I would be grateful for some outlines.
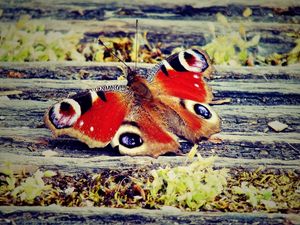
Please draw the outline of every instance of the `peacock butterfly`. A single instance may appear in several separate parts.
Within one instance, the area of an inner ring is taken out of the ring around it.
[[[220,118],[209,105],[213,98],[211,89],[206,83],[204,78],[210,78],[213,69],[209,58],[203,50],[197,49],[189,49],[172,55],[155,66],[149,73],[147,77],[138,74],[133,70],[129,69],[127,73],[127,85],[124,89],[116,90],[89,90],[65,99],[55,104],[46,111],[44,118],[45,122],[55,136],[68,135],[76,138],[85,143],[91,148],[104,147],[110,144],[114,147],[118,147],[121,154],[134,156],[141,155],[146,155],[154,157],[170,152],[179,153],[179,139],[183,138],[194,143],[200,140],[220,131]]]

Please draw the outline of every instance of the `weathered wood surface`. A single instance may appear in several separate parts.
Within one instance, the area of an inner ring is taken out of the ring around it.
[[[225,132],[216,136],[223,139],[222,143],[211,143],[207,141],[204,141],[199,144],[199,151],[203,156],[218,155],[222,157],[241,158],[252,158],[256,159],[263,158],[269,158],[286,160],[299,159],[299,138],[297,133],[289,134],[273,134],[267,135],[264,133],[225,133]],[[94,155],[118,155],[118,153],[110,148],[100,149],[90,149],[85,145],[71,138],[53,138],[48,130],[44,129],[31,129],[18,127],[14,129],[10,128],[7,129],[3,128],[1,134],[1,138],[2,152],[8,152],[15,153],[16,156],[20,154],[33,156],[42,155],[43,151],[51,149],[57,152],[61,156],[82,157],[86,157]],[[191,146],[183,144],[183,151],[188,151]]]

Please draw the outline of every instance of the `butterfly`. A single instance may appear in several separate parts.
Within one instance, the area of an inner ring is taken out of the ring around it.
[[[125,88],[118,90],[88,90],[62,100],[49,108],[44,117],[45,124],[49,127],[55,136],[66,135],[76,138],[85,143],[91,148],[104,147],[109,144],[118,149],[121,154],[133,156],[144,155],[156,157],[169,152],[180,153],[179,139],[184,139],[196,143],[204,138],[209,138],[212,134],[220,132],[220,120],[217,114],[209,105],[213,97],[211,88],[207,84],[205,78],[210,78],[213,70],[209,57],[202,49],[189,49],[174,54],[159,63],[149,72],[148,76],[139,75],[135,70],[128,69],[127,76],[127,84]]]

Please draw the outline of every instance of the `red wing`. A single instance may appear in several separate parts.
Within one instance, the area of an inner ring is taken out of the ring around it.
[[[57,103],[48,110],[45,115],[45,122],[55,135],[57,136],[66,134],[70,136],[75,137],[84,142],[90,147],[104,147],[109,143],[119,128],[128,112],[130,105],[129,97],[124,93],[107,91],[109,92],[102,92],[88,91],[63,100],[61,102]]]
[[[162,62],[160,67],[154,76],[153,83],[150,84],[151,88],[159,94],[168,95],[174,96],[183,99],[187,99],[199,102],[210,102],[212,99],[212,94],[210,89],[207,85],[203,77],[209,78],[212,71],[212,67],[209,59],[206,53],[200,50],[194,49],[190,49],[185,51],[180,52],[171,56]]]

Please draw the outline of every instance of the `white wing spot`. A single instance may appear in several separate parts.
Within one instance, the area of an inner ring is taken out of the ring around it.
[[[199,84],[194,83],[196,84],[193,85],[197,88],[201,87],[199,85]]]
[[[80,127],[82,127],[84,123],[82,120],[81,120],[79,124]]]
[[[90,128],[91,133],[92,132],[94,131],[94,127],[92,125]]]

